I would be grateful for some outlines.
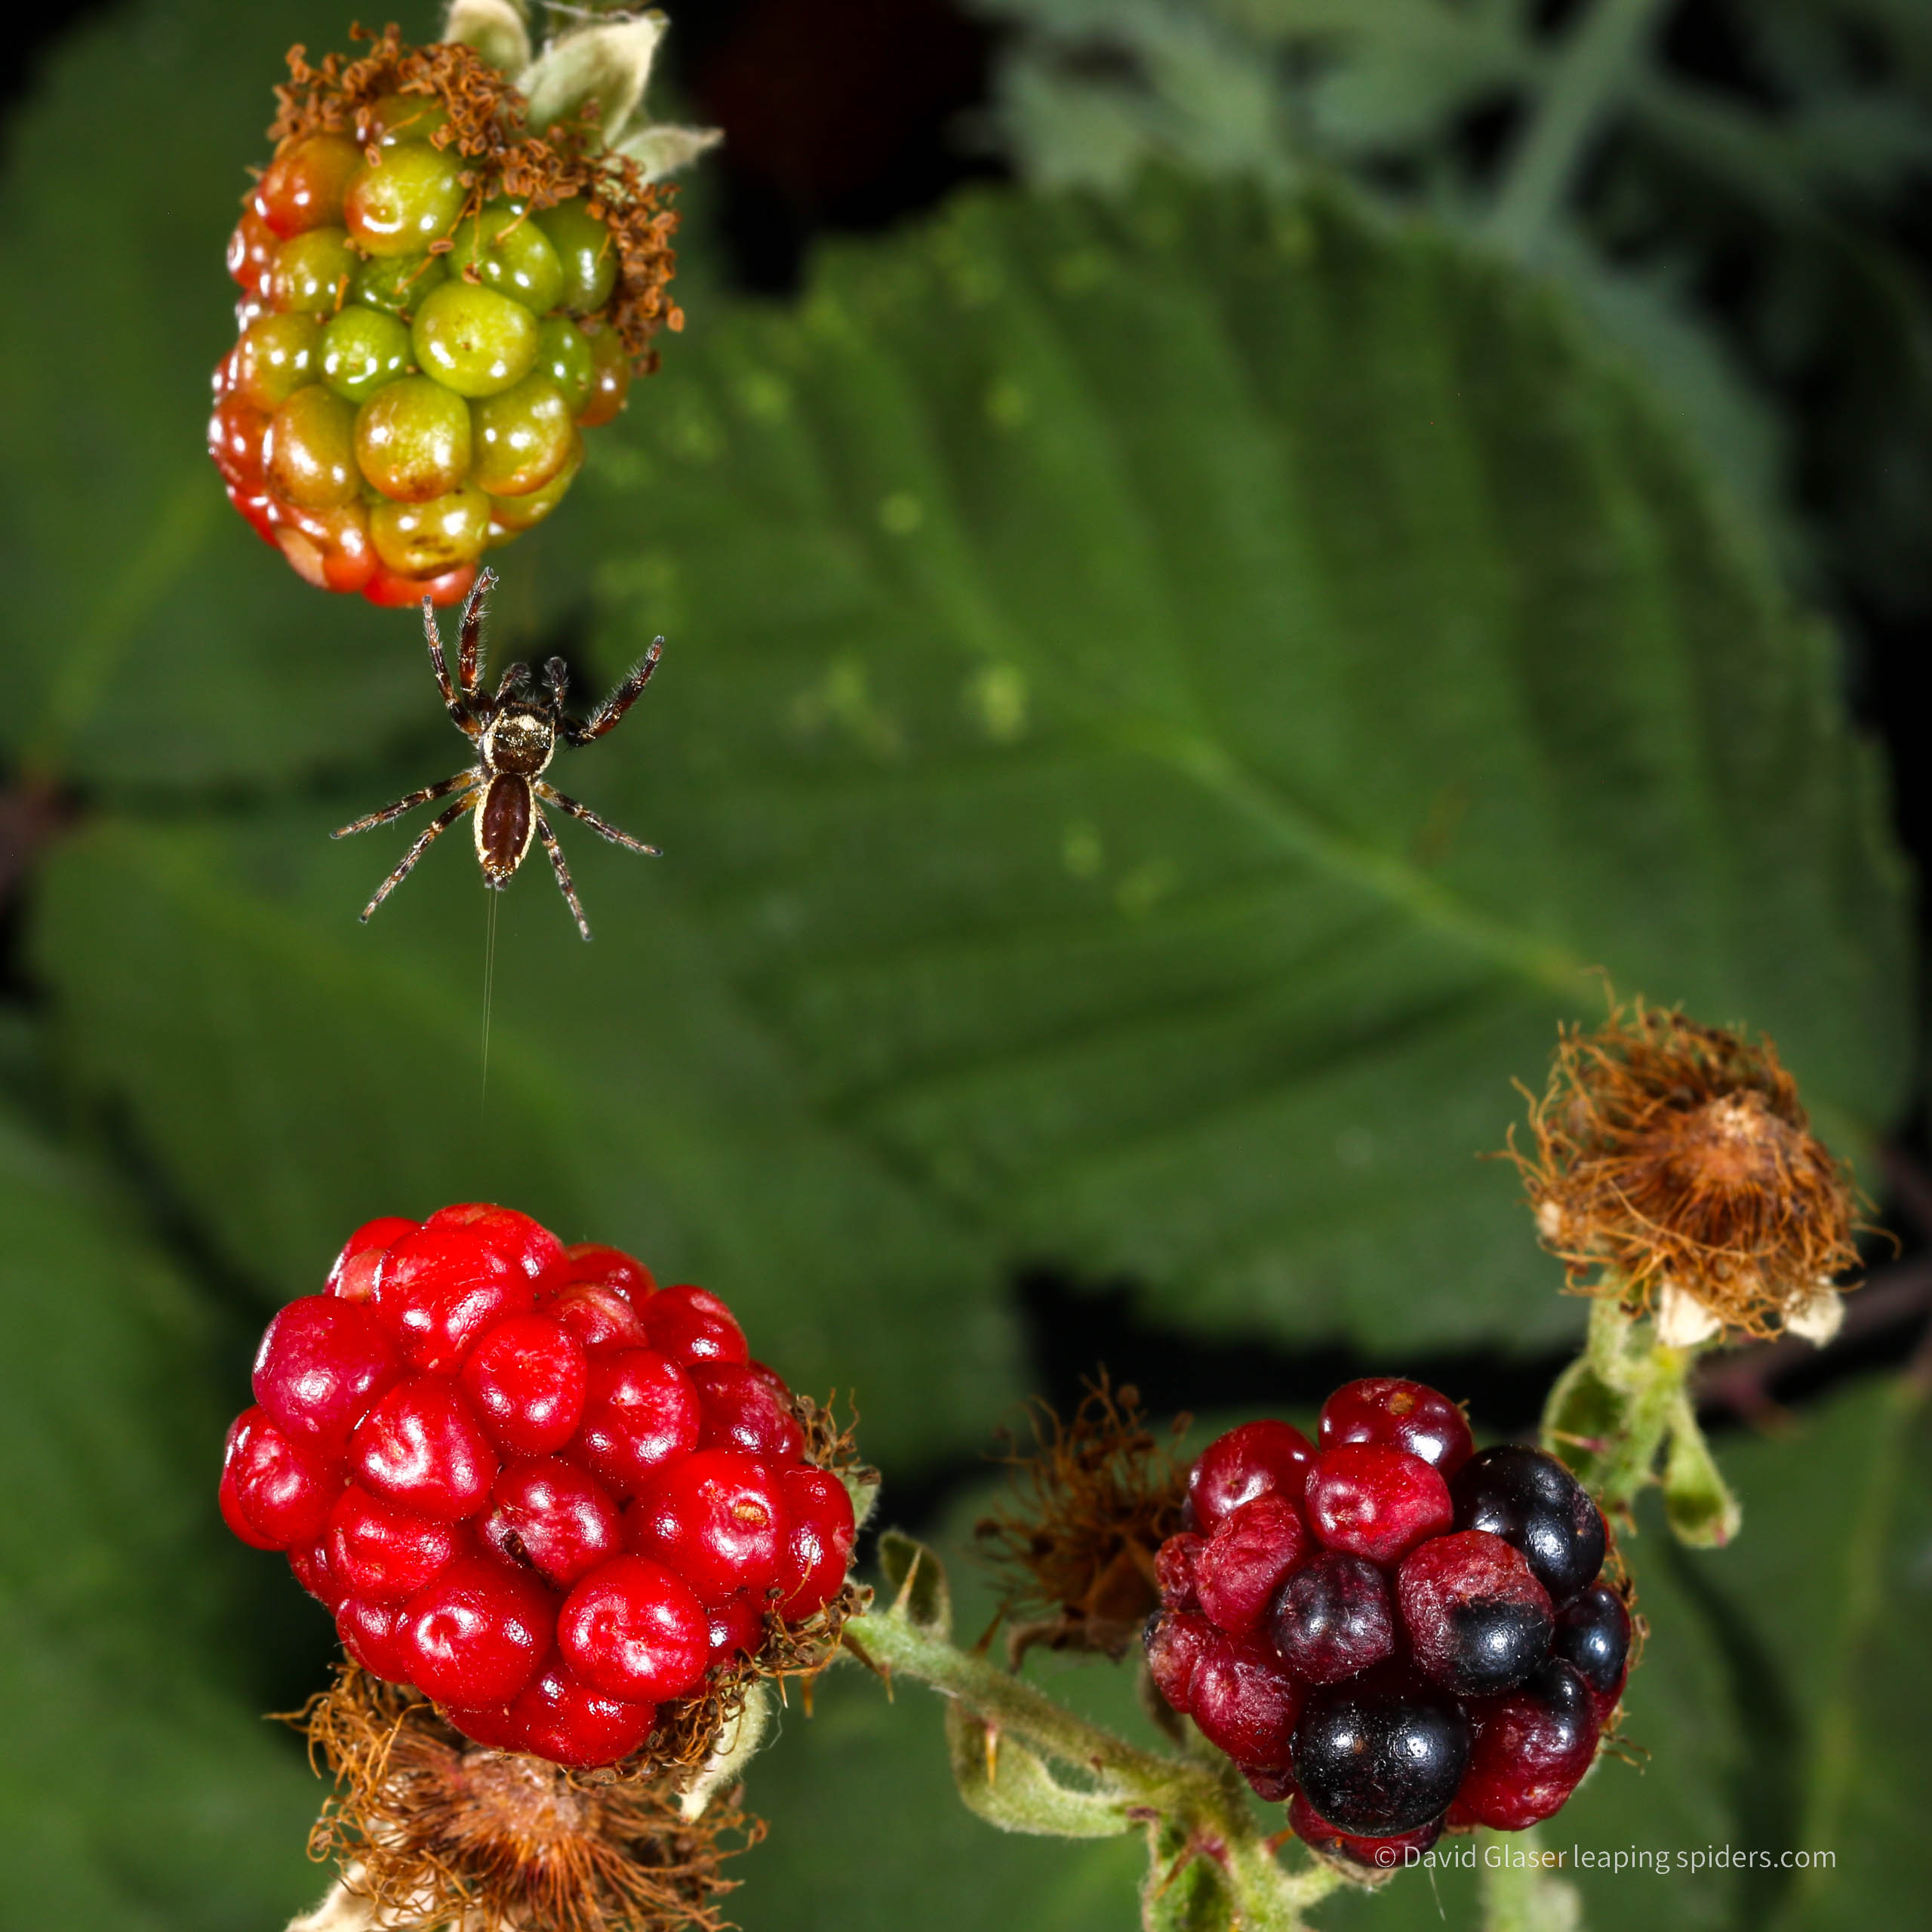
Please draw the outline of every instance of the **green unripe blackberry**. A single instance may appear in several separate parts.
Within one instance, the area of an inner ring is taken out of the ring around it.
[[[454,279],[432,291],[417,312],[411,333],[416,361],[423,371],[459,395],[472,398],[496,395],[521,381],[535,365],[539,325],[525,306],[490,289]]]
[[[602,309],[610,300],[619,271],[618,253],[608,226],[590,214],[580,197],[574,197],[539,214],[534,219],[549,239],[561,265],[564,279],[558,303],[572,315],[586,315]]]
[[[333,314],[345,299],[358,264],[343,229],[325,226],[306,232],[283,242],[268,270],[267,299],[271,307],[283,313]]]
[[[565,273],[555,249],[521,204],[499,201],[461,219],[455,231],[447,264],[453,274],[514,300],[540,316],[555,307],[564,290]]]
[[[423,141],[404,141],[380,151],[373,162],[365,159],[349,182],[343,202],[345,223],[349,235],[365,254],[378,257],[421,253],[451,232],[462,210],[466,194],[458,157]]]
[[[294,49],[268,165],[248,190],[228,249],[240,337],[219,367],[208,446],[235,507],[307,582],[391,606],[464,595],[485,546],[506,544],[555,511],[583,465],[582,431],[607,424],[623,408],[634,373],[655,366],[649,338],[683,319],[669,298],[674,218],[636,163],[605,146],[606,131],[585,108],[552,112],[533,131],[523,96],[475,50],[457,43],[411,48],[388,29],[354,59],[312,65]],[[611,141],[629,142],[629,118]]]
[[[410,365],[410,331],[395,317],[375,309],[352,303],[328,321],[321,330],[316,366],[321,380],[336,393],[351,402],[360,402],[401,376]]]
[[[371,507],[369,527],[377,555],[391,570],[408,576],[433,576],[478,557],[485,546],[489,529],[490,500],[473,483],[466,483],[447,494],[417,504],[384,500]]]
[[[456,489],[470,472],[473,441],[469,405],[427,376],[404,377],[380,389],[362,405],[357,416],[354,435],[356,459],[362,476],[384,497],[399,501],[420,503]]]

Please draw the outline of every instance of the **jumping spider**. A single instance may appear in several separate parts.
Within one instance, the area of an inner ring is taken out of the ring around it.
[[[664,639],[656,638],[646,655],[588,718],[579,722],[563,714],[568,678],[564,660],[553,656],[544,667],[544,697],[540,702],[525,696],[533,681],[528,666],[514,663],[505,671],[494,697],[482,691],[480,644],[485,597],[497,579],[488,568],[481,574],[461,610],[457,685],[453,687],[430,600],[424,598],[423,616],[431,661],[449,716],[477,747],[478,761],[462,772],[416,792],[332,833],[337,839],[386,824],[418,805],[457,792],[460,795],[423,830],[360,915],[365,922],[409,873],[430,844],[472,809],[476,853],[486,886],[501,891],[526,856],[534,831],[548,854],[559,886],[585,940],[592,936],[562,851],[537,800],[586,823],[607,840],[633,852],[659,857],[658,849],[632,838],[540,778],[561,740],[568,748],[585,746],[611,731],[642,691],[657,666]]]

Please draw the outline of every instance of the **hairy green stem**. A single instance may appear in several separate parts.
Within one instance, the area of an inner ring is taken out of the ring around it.
[[[1304,1909],[1344,1882],[1340,1875],[1319,1864],[1291,1872],[1281,1866],[1260,1827],[1244,1785],[1230,1763],[1190,1761],[1140,1749],[1066,1709],[1039,1689],[981,1655],[962,1651],[896,1608],[876,1611],[854,1618],[845,1626],[848,1646],[891,1681],[902,1678],[924,1684],[971,1714],[994,1741],[1008,1737],[1084,1774],[1098,1790],[1121,1804],[1126,1819],[1146,1826],[1156,1847],[1180,1841],[1180,1861],[1208,1858],[1217,1867],[1241,1932],[1305,1932]]]
[[[1512,155],[1486,226],[1491,238],[1519,257],[1532,254],[1553,222],[1589,146],[1660,5],[1660,0],[1595,0],[1557,57],[1552,76]]]

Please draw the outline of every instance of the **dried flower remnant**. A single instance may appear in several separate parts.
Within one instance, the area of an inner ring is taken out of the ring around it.
[[[1655,1316],[1660,1341],[1691,1346],[1731,1326],[1762,1337],[1786,1330],[1822,1343],[1842,1317],[1837,1276],[1855,1266],[1854,1189],[1847,1173],[1811,1133],[1795,1084],[1769,1040],[1755,1041],[1639,1004],[1614,1010],[1602,1027],[1562,1033],[1546,1094],[1530,1108],[1534,1155],[1510,1150],[1522,1173],[1544,1244],[1564,1260],[1574,1290],[1616,1298],[1631,1312]]]
[[[1020,1617],[1008,1640],[1016,1657],[1038,1642],[1054,1648],[1096,1649],[1118,1659],[1138,1640],[1147,1614],[1159,1603],[1152,1559],[1161,1543],[1180,1527],[1188,1466],[1146,1426],[1137,1389],[1128,1384],[1114,1390],[1103,1372],[1092,1382],[1070,1421],[1064,1421],[1044,1401],[1029,1406],[1032,1450],[1004,1457],[1013,1475],[1009,1500],[975,1527],[1007,1582],[1007,1610]],[[1172,1427],[1177,1440],[1190,1418],[1179,1416]]]
[[[723,1875],[723,1861],[758,1841],[764,1826],[740,1809],[737,1792],[717,1797],[698,1817],[685,1815],[673,1777],[575,1775],[531,1756],[475,1746],[438,1718],[432,1706],[352,1666],[303,1713],[312,1749],[338,1780],[338,1791],[312,1834],[311,1855],[342,1860],[345,1875],[321,1910],[297,1926],[353,1924],[401,1928],[460,1925],[467,1932],[617,1932],[617,1928],[684,1927],[716,1932],[724,1924],[713,1902],[737,1882]]]

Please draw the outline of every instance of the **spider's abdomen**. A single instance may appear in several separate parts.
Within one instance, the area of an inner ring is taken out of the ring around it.
[[[520,776],[501,773],[491,780],[475,816],[475,829],[478,857],[488,883],[500,885],[514,872],[529,848],[534,825],[534,802],[528,781]]]

